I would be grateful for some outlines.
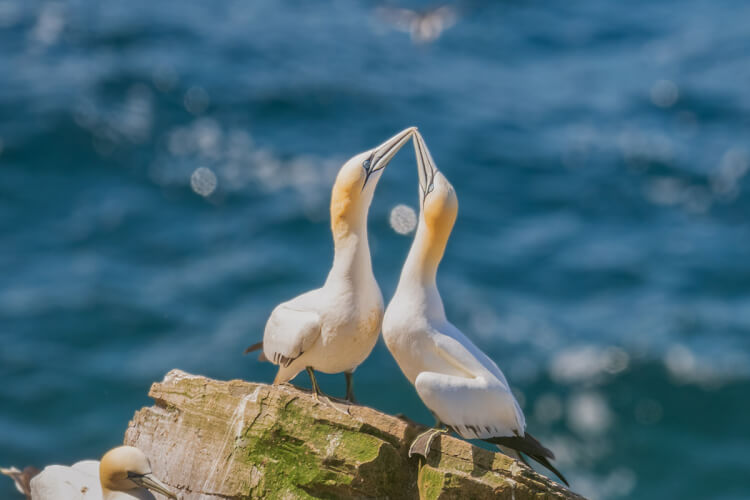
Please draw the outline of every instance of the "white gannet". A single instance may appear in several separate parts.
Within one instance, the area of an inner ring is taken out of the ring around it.
[[[383,322],[384,341],[404,374],[415,387],[419,396],[439,422],[466,439],[481,439],[500,446],[503,451],[512,451],[525,463],[522,452],[551,470],[567,484],[566,480],[548,461],[554,455],[525,431],[525,416],[512,393],[504,375],[494,362],[479,349],[457,328],[447,320],[436,282],[436,274],[457,215],[458,203],[454,188],[437,168],[419,132],[413,136],[418,166],[421,210],[416,234],[404,265],[396,291],[386,310]],[[409,453],[427,456],[432,440],[441,430],[432,429],[415,438]]]
[[[80,461],[72,466],[50,465],[31,478],[30,483],[23,484],[23,488],[28,488],[27,497],[36,500],[146,500],[155,498],[149,490],[159,493],[171,499],[177,499],[176,495],[169,490],[167,486],[153,476],[150,464],[146,456],[137,448],[129,446],[120,446],[109,451],[102,457],[101,462],[93,460]]]
[[[293,378],[306,369],[311,380],[314,398],[323,397],[314,375],[314,369],[326,373],[344,373],[346,377],[346,400],[353,402],[352,372],[367,358],[377,341],[381,326],[384,306],[382,295],[373,273],[368,242],[367,221],[369,209],[376,186],[385,166],[412,136],[417,128],[411,127],[400,132],[374,149],[358,154],[346,162],[339,171],[332,190],[330,209],[334,248],[333,265],[323,286],[280,304],[272,311],[265,328],[263,341],[248,348],[244,353],[263,348],[262,358],[280,366],[273,384],[285,383]]]
[[[442,32],[455,24],[458,18],[459,11],[456,6],[444,5],[439,7],[419,10],[387,6],[378,7],[375,12],[384,20],[400,31],[408,32],[415,43],[431,43],[441,36]]]

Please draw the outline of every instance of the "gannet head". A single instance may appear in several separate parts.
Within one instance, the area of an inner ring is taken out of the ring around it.
[[[426,227],[434,231],[447,232],[446,238],[450,233],[457,217],[458,201],[454,188],[444,175],[438,170],[432,157],[421,135],[417,133],[414,140],[418,172],[421,209],[421,215]]]
[[[377,147],[356,155],[347,161],[341,168],[338,174],[332,190],[331,205],[331,215],[332,229],[335,237],[347,232],[354,226],[363,222],[369,208],[377,183],[385,168],[394,156],[416,131],[416,127],[409,127],[395,135]]]
[[[173,499],[178,497],[170,491],[167,486],[153,476],[149,460],[140,449],[130,446],[121,446],[108,451],[102,458],[100,462],[100,480],[103,490],[116,491],[127,491],[142,487],[159,493]]]
[[[414,144],[417,160],[421,209],[420,214],[420,223],[423,227],[422,232],[426,241],[424,258],[439,261],[442,256],[457,216],[458,206],[457,196],[454,188],[444,175],[437,169],[429,151],[420,134],[416,133],[414,139]]]

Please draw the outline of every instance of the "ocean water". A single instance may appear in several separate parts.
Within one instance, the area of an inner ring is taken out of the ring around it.
[[[332,255],[327,206],[332,181],[341,162],[409,125],[419,125],[438,165],[458,191],[460,213],[438,277],[449,318],[491,356],[506,373],[527,415],[528,428],[553,449],[574,490],[595,499],[737,499],[750,497],[750,258],[750,183],[750,40],[747,29],[750,2],[679,0],[619,2],[472,1],[437,11],[442,21],[420,23],[395,7],[435,9],[428,3],[229,1],[210,2],[78,0],[51,2],[1,0],[0,13],[0,465],[66,463],[97,456],[120,442],[133,411],[148,404],[147,388],[173,367],[222,379],[273,380],[274,369],[242,355],[243,348],[261,338],[265,320],[275,304],[323,283]],[[389,166],[378,187],[369,222],[374,268],[387,301],[392,293],[412,236],[399,234],[411,211],[400,207],[391,226],[393,207],[417,205],[417,177],[410,145]],[[361,403],[430,423],[431,418],[381,342],[354,377]],[[321,376],[323,390],[343,395],[342,376]],[[1,479],[0,497],[14,498],[11,482]]]

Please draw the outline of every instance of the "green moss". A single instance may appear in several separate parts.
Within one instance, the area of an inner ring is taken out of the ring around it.
[[[408,473],[397,450],[377,437],[342,427],[337,423],[312,419],[307,408],[298,408],[293,399],[272,418],[247,427],[244,431],[238,451],[242,460],[259,468],[263,474],[257,486],[249,487],[253,496],[280,495],[284,492],[290,493],[296,497],[336,497],[343,498],[365,494],[388,495],[393,476],[400,476]],[[364,476],[368,478],[366,484],[358,479]],[[358,473],[366,470],[366,474]]]
[[[380,448],[382,444],[378,439],[368,435],[346,430],[335,435],[333,438],[339,440],[335,447],[335,455],[345,457],[350,461],[358,463],[367,463],[373,461],[378,457]],[[318,430],[325,434],[323,434],[326,443],[331,443],[330,427],[322,426],[323,428]]]
[[[423,465],[419,470],[418,485],[420,499],[425,500],[437,500],[444,489],[446,478],[445,474],[438,471],[427,465]]]
[[[309,443],[297,436],[292,436],[285,432],[280,424],[275,426],[248,440],[245,455],[246,462],[254,464],[262,470],[263,475],[255,493],[264,494],[283,492],[291,492],[296,496],[309,497],[305,490],[310,491],[320,487],[348,487],[352,479],[350,475],[326,467],[309,447]]]

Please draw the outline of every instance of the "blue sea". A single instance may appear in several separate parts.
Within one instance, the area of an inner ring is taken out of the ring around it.
[[[260,338],[273,305],[322,284],[333,257],[327,207],[333,178],[342,162],[412,124],[420,128],[437,164],[456,188],[461,209],[437,279],[449,318],[503,368],[527,416],[528,429],[553,449],[574,490],[593,499],[742,499],[750,497],[750,179],[750,2],[735,0],[593,1],[472,1],[442,5],[423,2],[237,0],[216,2],[79,0],[52,2],[1,0],[0,13],[0,465],[67,463],[97,457],[120,442],[132,413],[149,404],[148,387],[173,367],[217,378],[271,382],[275,369],[241,353]],[[387,302],[393,292],[412,237],[407,217],[417,208],[417,178],[412,148],[407,145],[385,171],[368,218],[374,269]],[[381,342],[355,375],[356,394],[363,404],[430,424],[431,417]],[[343,396],[344,376],[321,376],[323,390]],[[0,477],[0,497],[15,498],[11,482]]]

